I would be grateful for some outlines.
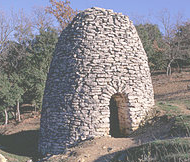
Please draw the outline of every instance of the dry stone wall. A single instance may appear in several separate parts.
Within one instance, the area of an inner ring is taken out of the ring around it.
[[[123,94],[126,98],[126,109],[118,110],[123,113],[120,117],[124,116],[120,123],[125,123],[129,126],[123,126],[125,132],[129,132],[138,128],[139,124],[146,116],[154,104],[153,89],[146,55],[136,30],[132,22],[127,16],[108,10],[94,7],[79,13],[67,27],[63,30],[56,47],[47,80],[44,94],[41,118],[41,122],[39,146],[39,151],[43,154],[51,153],[56,154],[63,152],[66,148],[71,146],[82,140],[97,136],[109,135],[110,127],[110,110],[109,106],[111,97],[116,94]],[[127,121],[126,116],[129,118]]]

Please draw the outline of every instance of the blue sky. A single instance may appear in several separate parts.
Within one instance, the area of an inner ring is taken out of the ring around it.
[[[100,7],[108,9],[112,9],[116,12],[121,12],[126,15],[131,16],[131,18],[135,15],[143,16],[152,15],[158,15],[159,11],[163,9],[168,9],[172,15],[176,15],[180,11],[185,17],[190,19],[190,0],[70,0],[71,2],[71,7],[75,9],[82,10],[89,8],[93,6]],[[12,8],[16,10],[22,9],[23,8],[26,12],[30,13],[33,7],[36,6],[45,6],[49,5],[49,0],[0,0],[0,9],[6,10],[8,11]],[[157,20],[153,20],[154,23]]]

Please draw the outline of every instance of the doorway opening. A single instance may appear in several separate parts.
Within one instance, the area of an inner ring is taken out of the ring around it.
[[[118,94],[115,94],[111,97],[110,102],[109,109],[110,107],[110,134],[111,136],[116,138],[123,137],[127,136],[129,134],[130,122],[128,109],[127,104],[127,100],[126,95],[120,93],[116,93]]]

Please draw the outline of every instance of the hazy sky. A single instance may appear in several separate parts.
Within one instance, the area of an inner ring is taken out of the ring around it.
[[[92,6],[100,7],[108,9],[112,9],[116,12],[121,12],[126,15],[133,17],[132,15],[141,15],[139,16],[148,15],[156,15],[162,10],[167,8],[170,12],[172,15],[176,15],[178,12],[183,13],[185,17],[190,19],[190,0],[70,0],[72,8],[80,10],[83,10],[87,8],[94,7]],[[24,8],[23,9],[29,13],[31,12],[33,6],[45,6],[49,5],[49,0],[0,0],[0,9],[6,10],[10,10],[12,8],[16,10],[20,9]],[[155,21],[157,20],[152,20]]]

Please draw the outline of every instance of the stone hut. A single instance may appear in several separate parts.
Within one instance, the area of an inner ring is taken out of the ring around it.
[[[77,143],[82,140],[88,139],[93,137],[110,135],[114,137],[122,137],[126,136],[132,131],[138,128],[139,124],[144,120],[154,104],[154,99],[153,90],[149,68],[146,55],[136,30],[132,22],[128,17],[120,13],[116,13],[111,10],[94,7],[79,13],[67,27],[63,30],[56,47],[50,69],[47,78],[43,101],[43,105],[41,117],[41,121],[39,147],[39,151],[44,155],[48,153],[55,154],[61,153],[67,148]]]

